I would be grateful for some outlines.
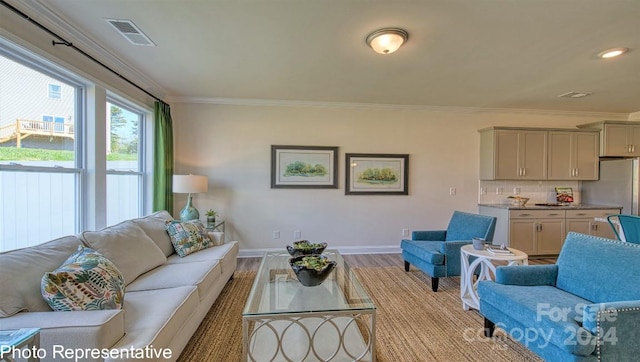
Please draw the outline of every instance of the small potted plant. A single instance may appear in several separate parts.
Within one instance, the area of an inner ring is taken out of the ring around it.
[[[218,215],[218,212],[217,212],[212,209],[210,209],[206,211],[207,221],[207,228],[214,228],[215,224],[215,220],[217,215]]]

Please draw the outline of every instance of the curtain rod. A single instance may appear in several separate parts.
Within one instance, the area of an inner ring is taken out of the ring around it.
[[[0,0],[0,3],[36,26],[42,30],[58,39],[60,41],[52,40],[52,46],[60,45],[64,45],[73,49],[80,53],[94,62],[98,64],[120,78],[143,92],[162,104],[168,104],[162,100],[114,70],[102,62],[71,43],[53,31],[38,22],[20,10],[8,3],[4,0]]]

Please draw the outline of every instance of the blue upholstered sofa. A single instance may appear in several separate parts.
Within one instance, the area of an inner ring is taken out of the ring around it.
[[[496,217],[454,211],[446,230],[413,231],[411,240],[401,240],[401,247],[405,270],[409,272],[411,263],[431,277],[433,291],[437,292],[440,277],[459,276],[461,267],[460,256],[460,248],[464,245],[471,244],[474,237],[485,239],[488,242],[492,241],[495,229]]]
[[[485,335],[491,336],[496,326],[500,327],[525,346],[548,361],[640,361],[640,245],[596,237],[572,232],[568,234],[556,264],[550,265],[510,266],[497,268],[495,281],[481,281],[478,286],[480,301],[480,312],[485,318]]]

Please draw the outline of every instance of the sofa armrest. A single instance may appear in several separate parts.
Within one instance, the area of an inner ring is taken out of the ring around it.
[[[41,348],[46,349],[48,357],[52,355],[52,346],[59,345],[68,348],[109,348],[124,336],[124,310],[95,310],[97,311],[43,312],[22,312],[10,317],[0,318],[0,329],[40,328],[40,340]]]
[[[533,286],[540,285],[546,285],[555,286],[557,277],[558,269],[557,265],[554,264],[550,265],[527,265],[501,266],[497,267],[495,281],[500,284],[511,285]]]
[[[640,300],[598,303],[585,306],[583,310],[583,327],[597,336],[596,345],[596,352],[601,360],[636,360],[640,354],[640,344],[637,343],[640,338],[640,332],[637,326],[640,325]]]
[[[446,230],[430,230],[426,231],[412,231],[412,240],[431,241],[444,241],[446,236]]]

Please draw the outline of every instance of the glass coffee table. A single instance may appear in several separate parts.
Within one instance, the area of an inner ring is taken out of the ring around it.
[[[251,361],[375,361],[375,317],[376,307],[348,265],[337,250],[325,250],[324,255],[337,262],[336,267],[320,286],[306,287],[300,284],[289,264],[290,255],[285,252],[269,252],[264,255],[242,314],[243,326],[243,360]]]

